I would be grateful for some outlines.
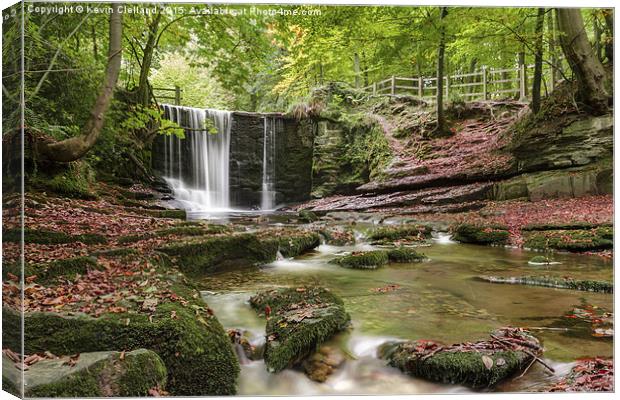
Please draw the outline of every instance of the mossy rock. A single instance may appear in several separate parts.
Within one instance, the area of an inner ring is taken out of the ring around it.
[[[544,256],[535,256],[529,260],[528,263],[529,264],[540,265],[547,265],[551,263],[551,261],[548,257]]]
[[[574,252],[581,252],[611,249],[613,248],[613,227],[607,226],[586,230],[558,230],[536,231],[529,232],[525,236],[524,247],[530,249],[545,250],[550,249]]]
[[[348,326],[350,321],[350,316],[346,313],[342,300],[327,289],[315,287],[301,287],[299,288],[283,288],[260,293],[250,299],[251,306],[259,311],[264,311],[268,305],[271,309],[271,317],[267,320],[266,331],[266,343],[264,353],[265,364],[270,372],[278,372],[286,368],[300,364],[303,360],[315,352],[323,343]]]
[[[341,246],[354,245],[356,241],[354,232],[351,228],[338,226],[334,227],[330,227],[321,228],[320,234],[324,239],[326,244],[331,245],[337,246]]]
[[[507,243],[509,237],[509,233],[507,227],[500,225],[487,225],[465,224],[459,224],[452,229],[453,233],[452,239],[462,243],[467,243],[489,245],[503,245]]]
[[[300,210],[298,214],[298,217],[301,222],[305,222],[308,223],[313,222],[318,220],[320,218],[313,211],[307,210]]]
[[[370,233],[369,238],[373,244],[391,244],[397,241],[414,242],[422,242],[431,237],[432,228],[430,226],[422,225],[401,225],[403,226],[382,227]]]
[[[181,243],[173,243],[162,247],[157,250],[177,259],[180,269],[185,272],[193,274],[201,274],[213,272],[231,267],[248,266],[275,261],[279,243],[277,239],[265,240],[259,240],[257,235],[249,233],[201,238]]]
[[[97,263],[95,257],[87,257],[82,256],[71,258],[58,260],[42,264],[25,264],[24,269],[24,277],[37,276],[36,283],[45,284],[52,282],[59,277],[64,277],[71,278],[78,274],[82,275],[93,269],[103,269]],[[3,272],[3,276],[6,280],[8,272],[18,276],[21,272],[21,266],[17,263],[13,263],[4,265]]]
[[[70,235],[62,232],[30,229],[26,228],[24,231],[24,243],[49,244],[61,244],[79,242],[86,244],[103,244],[107,243],[106,237],[98,234],[90,234]],[[21,229],[7,229],[3,231],[3,242],[8,242],[21,243]]]
[[[228,337],[221,325],[203,306],[191,307],[172,302],[159,304],[151,322],[148,315],[140,313],[103,314],[99,319],[81,314],[73,315],[45,312],[33,312],[24,314],[24,345],[26,354],[49,352],[59,355],[104,351],[130,351],[142,348],[154,351],[161,357],[168,371],[168,390],[174,395],[198,396],[235,394],[236,382],[239,372],[239,367]],[[10,334],[20,330],[21,315],[12,309],[3,308],[3,346],[21,352],[20,338]],[[170,317],[174,311],[176,318]]]
[[[137,249],[126,247],[121,248],[113,248],[104,250],[96,251],[90,254],[94,256],[115,257],[125,257],[139,254],[139,251]]]
[[[294,233],[286,234],[278,238],[279,252],[285,257],[294,257],[304,253],[317,247],[320,245],[320,234],[313,232],[302,232],[298,233]]]
[[[154,352],[143,349],[123,353],[112,351],[81,353],[73,365],[68,365],[69,356],[61,357],[57,359],[44,359],[30,366],[24,373],[24,397],[143,397],[149,395],[148,391],[152,388],[164,389],[167,377],[166,367],[160,357]],[[11,387],[20,387],[20,372],[6,355],[3,355],[3,381],[9,381]]]
[[[66,197],[87,200],[94,200],[98,198],[92,189],[94,181],[94,172],[86,162],[79,161],[69,163],[59,169],[61,170],[34,176],[29,179],[30,183],[34,186],[60,195]]]
[[[587,230],[596,228],[601,227],[609,227],[613,226],[611,223],[597,224],[585,222],[570,222],[572,223],[554,224],[530,224],[526,225],[521,228],[522,231],[537,231],[560,230]]]
[[[593,280],[577,280],[569,278],[562,278],[547,276],[532,276],[510,277],[482,276],[477,279],[492,283],[513,284],[548,287],[553,288],[606,293],[613,293],[613,282]]]
[[[405,247],[400,247],[394,249],[388,250],[387,254],[388,256],[389,262],[398,263],[409,263],[422,261],[428,258],[424,255],[419,253],[413,249]]]
[[[388,263],[389,260],[387,251],[376,250],[378,251],[355,252],[349,255],[342,256],[335,258],[332,262],[346,268],[363,269],[375,269]]]
[[[466,346],[461,350],[458,345],[445,346],[429,341],[418,340],[398,343],[393,342],[382,345],[379,350],[380,357],[387,359],[391,366],[398,368],[406,374],[436,382],[451,384],[459,384],[478,389],[491,387],[525,369],[532,360],[532,356],[516,347],[514,351],[506,349],[501,346],[484,346],[480,349],[468,350]],[[523,332],[519,335],[520,339],[538,346],[538,341],[529,334]],[[537,351],[530,349],[529,353],[537,353]],[[500,330],[495,332],[497,336],[501,335]]]
[[[160,218],[181,219],[185,220],[187,217],[186,211],[179,209],[166,209],[162,210],[154,209],[147,209],[135,207],[125,207],[126,211],[141,215],[150,216],[156,218]]]
[[[133,243],[154,238],[157,238],[171,236],[199,236],[225,233],[230,232],[230,228],[222,225],[207,225],[201,224],[200,226],[194,225],[175,226],[168,228],[158,230],[137,235],[122,236],[117,239],[119,244]]]

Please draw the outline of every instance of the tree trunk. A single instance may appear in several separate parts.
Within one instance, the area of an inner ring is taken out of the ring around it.
[[[139,78],[139,82],[137,92],[137,103],[145,106],[149,105],[151,98],[151,89],[149,86],[148,78],[152,64],[152,60],[157,38],[159,24],[162,16],[161,11],[158,11],[153,20],[149,26],[149,31],[146,44],[143,50],[143,54]]]
[[[551,72],[550,76],[551,82],[551,87],[554,88],[557,81],[559,68],[559,61],[557,57],[555,44],[556,42],[556,34],[554,18],[554,9],[551,8],[547,17],[548,38],[549,44],[549,52],[551,60]]]
[[[444,63],[445,47],[445,35],[446,37],[444,20],[448,12],[446,7],[441,7],[440,12],[440,38],[437,55],[437,80],[436,85],[437,89],[436,100],[437,123],[435,129],[434,136],[441,136],[447,133],[446,125],[443,102],[444,98],[443,97]]]
[[[601,44],[602,36],[602,32],[599,21],[597,17],[596,12],[593,12],[592,15],[593,20],[594,38],[594,46],[596,54],[598,59],[602,62],[602,42]]]
[[[528,95],[528,89],[527,91],[528,86],[527,71],[526,56],[524,48],[522,48],[520,52],[518,54],[518,60],[519,70],[524,72],[523,82],[525,90],[524,92],[525,98],[521,98],[520,101],[525,101]]]
[[[606,40],[605,41],[605,55],[609,63],[613,63],[613,56],[614,38],[613,36],[614,32],[613,13],[613,9],[604,9],[603,12],[605,23]]]
[[[360,88],[361,84],[359,83],[361,82],[360,77],[360,61],[358,53],[354,53],[354,64],[355,82],[355,86],[356,88]]]
[[[543,33],[545,9],[543,8],[538,8],[535,31],[535,57],[534,72],[532,92],[532,102],[531,104],[533,113],[538,113],[540,109],[541,95],[542,72],[543,54]]]
[[[89,118],[78,136],[57,142],[44,143],[38,147],[40,152],[50,160],[60,162],[69,162],[77,160],[84,156],[92,147],[96,142],[104,123],[104,118],[112,97],[118,78],[120,70],[122,54],[122,16],[120,12],[121,3],[115,3],[109,19],[109,39],[108,60],[105,73],[104,84],[99,94],[93,107]]]
[[[590,44],[587,37],[580,9],[572,8],[557,8],[558,25],[561,35],[561,45],[565,56],[576,78],[581,99],[590,107],[593,114],[600,115],[608,112],[608,104],[609,96],[605,87],[607,75]]]

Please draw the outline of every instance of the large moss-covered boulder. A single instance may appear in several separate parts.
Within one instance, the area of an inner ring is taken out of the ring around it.
[[[348,255],[337,257],[331,261],[345,268],[362,269],[375,269],[387,264],[389,260],[387,251],[378,250],[376,251],[372,251],[354,252]]]
[[[500,225],[489,225],[467,224],[460,224],[452,228],[453,234],[453,239],[463,243],[467,243],[489,245],[504,245],[508,241],[509,235],[507,227]]]
[[[287,257],[294,257],[304,253],[317,247],[320,245],[320,236],[317,232],[302,231],[297,232],[291,232],[283,235],[278,238],[278,248],[282,256]]]
[[[327,289],[315,287],[297,287],[271,290],[257,294],[250,299],[251,306],[260,312],[265,312],[269,317],[266,327],[266,343],[264,353],[265,364],[270,372],[277,372],[300,363],[307,357],[315,352],[321,344],[348,326],[350,319],[344,308],[342,300]]]
[[[613,249],[613,227],[609,226],[601,226],[593,229],[582,229],[531,231],[524,234],[525,239],[524,246],[525,248],[541,250],[551,249],[575,252],[580,252]]]
[[[26,354],[49,352],[59,355],[113,350],[120,351],[130,351],[143,348],[153,351],[159,355],[165,364],[168,372],[168,390],[175,395],[222,395],[235,393],[239,366],[228,337],[219,322],[206,307],[195,304],[182,305],[176,302],[163,302],[150,314],[132,312],[104,314],[97,318],[77,313],[69,315],[52,312],[29,312],[24,314],[24,345]],[[3,312],[3,346],[21,352],[21,344],[18,338],[9,333],[21,330],[21,317],[15,310],[4,307]]]
[[[407,224],[409,225],[405,225],[385,227],[377,229],[369,234],[369,238],[372,244],[392,244],[396,242],[403,243],[416,243],[423,242],[431,237],[432,227],[424,225]]]
[[[539,356],[543,351],[538,340],[525,331],[509,328],[503,328],[493,333],[490,340],[449,345],[445,345],[432,341],[420,340],[396,343],[387,343],[380,347],[379,355],[387,360],[390,365],[399,369],[409,375],[437,382],[465,385],[474,388],[481,388],[490,387],[526,368],[533,360],[533,355]]]
[[[46,358],[28,366],[23,375],[24,389],[23,397],[143,397],[149,395],[149,389],[161,390],[165,389],[167,374],[166,368],[160,357],[154,352],[142,349],[124,353],[113,351],[82,353],[77,356],[66,356],[55,358]],[[2,375],[4,387],[19,397],[21,388],[21,371],[7,355],[3,353],[3,371]]]

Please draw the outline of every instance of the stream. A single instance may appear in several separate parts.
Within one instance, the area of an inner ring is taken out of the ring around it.
[[[533,332],[542,340],[545,347],[544,359],[556,369],[555,377],[536,364],[524,377],[499,384],[493,391],[534,391],[571,369],[573,360],[584,357],[613,355],[613,343],[611,339],[592,337],[589,324],[564,317],[576,306],[591,304],[613,312],[613,295],[569,290],[517,285],[492,284],[472,279],[478,275],[512,276],[544,273],[548,275],[581,278],[612,280],[612,263],[597,257],[569,254],[554,254],[553,259],[560,263],[551,266],[529,265],[527,261],[537,253],[516,249],[458,244],[441,235],[429,246],[419,248],[430,260],[414,264],[391,264],[376,270],[355,270],[342,268],[328,261],[341,252],[374,249],[371,245],[361,243],[354,246],[322,245],[312,252],[297,258],[279,260],[264,266],[221,273],[204,278],[201,282],[204,298],[225,328],[237,328],[248,332],[253,343],[264,341],[265,320],[252,310],[248,303],[249,297],[259,291],[280,286],[319,285],[327,287],[343,298],[352,319],[352,328],[333,339],[332,344],[345,350],[348,360],[324,383],[311,382],[301,370],[286,370],[277,374],[268,373],[262,361],[248,361],[241,366],[239,395],[379,394],[454,393],[470,391],[462,386],[437,384],[407,376],[376,357],[377,346],[389,339],[429,339],[449,343],[486,339],[490,330],[507,325],[550,329],[537,329]],[[396,284],[398,289],[381,293],[372,290]]]

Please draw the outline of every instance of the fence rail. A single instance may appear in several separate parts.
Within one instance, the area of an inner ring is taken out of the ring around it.
[[[522,101],[527,100],[530,94],[528,88],[528,76],[534,65],[522,65],[515,68],[496,69],[484,67],[477,71],[468,73],[448,75],[444,79],[444,101],[448,101],[451,97],[459,97],[466,101],[498,99],[513,96]],[[391,76],[391,77],[367,86],[360,89],[375,95],[385,95],[408,94],[433,103],[437,95],[437,77],[407,77]],[[554,84],[550,67],[544,66],[543,71],[543,88],[547,91],[553,90]]]
[[[181,98],[182,90],[179,86],[175,86],[172,88],[155,88],[157,87],[152,88],[153,94],[154,97],[159,100],[163,99],[170,100],[174,100],[174,105],[181,105]],[[174,92],[174,95],[157,95],[154,93],[158,91],[161,92]]]

